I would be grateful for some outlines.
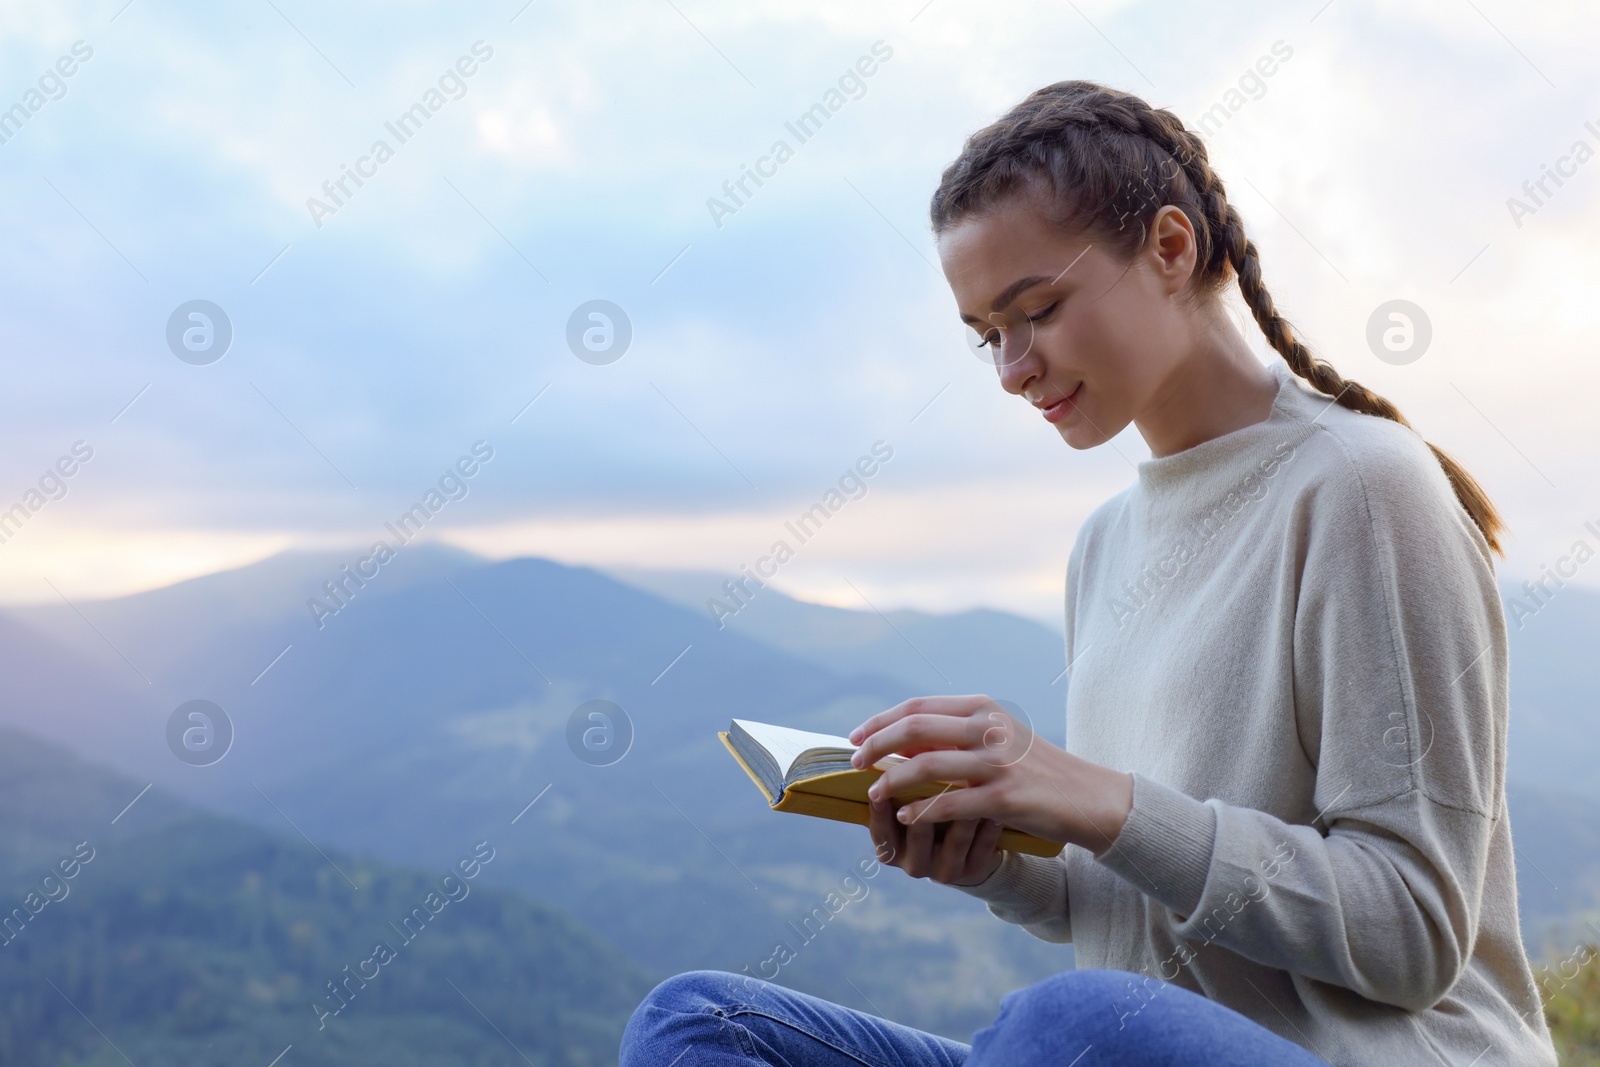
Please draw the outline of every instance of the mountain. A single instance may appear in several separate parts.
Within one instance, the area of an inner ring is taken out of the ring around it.
[[[1593,729],[1596,693],[1600,693],[1600,659],[1594,652],[1600,645],[1600,592],[1571,584],[1535,598],[1528,591],[1506,584],[1501,588],[1508,610],[1511,674],[1511,716],[1507,780],[1553,789],[1600,801],[1600,776],[1593,772],[1600,763],[1600,730]]]
[[[698,966],[759,973],[780,940],[798,950],[779,978],[790,986],[962,1040],[993,1020],[999,995],[1071,965],[1070,951],[993,920],[977,900],[890,869],[869,881],[851,873],[871,852],[866,830],[771,812],[713,736],[737,715],[838,732],[907,697],[932,692],[985,692],[1025,707],[1043,736],[1061,741],[1065,709],[1049,710],[1063,687],[1060,633],[1003,612],[930,613],[857,611],[804,603],[765,587],[720,629],[704,605],[707,576],[606,572],[530,558],[496,563],[413,545],[318,620],[308,607],[359,553],[289,556],[121,600],[15,611],[0,647],[0,672],[24,699],[0,704],[0,721],[42,733],[232,816],[344,850],[430,869],[452,862],[465,834],[509,842],[483,880],[555,905],[606,937],[655,979]],[[1580,651],[1600,633],[1581,613],[1600,598],[1571,587],[1513,635],[1512,783],[1538,782],[1540,794],[1512,788],[1525,928],[1536,942],[1552,923],[1593,906],[1599,877],[1566,842],[1590,840],[1600,802],[1580,759],[1595,746],[1581,683],[1592,670]],[[236,730],[232,750],[214,766],[189,767],[167,750],[166,721],[180,703],[200,697],[222,705]],[[584,759],[582,706],[598,698],[618,705],[616,760]],[[851,879],[858,896],[813,937],[803,921]],[[1565,763],[1546,758],[1564,739]]]
[[[983,692],[1022,704],[1042,735],[1059,743],[1064,737],[1064,653],[1062,629],[1004,612],[978,609],[943,615],[908,610],[886,611],[844,609],[797,600],[769,586],[754,590],[734,614],[722,618],[725,628],[842,673],[871,671],[898,679],[919,693]],[[1600,592],[1573,585],[1537,594],[1504,582],[1500,590],[1506,604],[1512,669],[1508,781],[1533,783],[1600,803],[1600,778],[1590,770],[1600,763],[1600,732],[1589,729],[1594,693],[1600,692],[1600,660],[1591,653],[1600,643]],[[612,576],[712,618],[705,604],[712,598],[738,605],[723,589],[727,574],[619,566],[606,569]]]
[[[0,802],[9,831],[0,841],[0,1063],[80,1065],[173,1062],[199,1067],[272,1062],[292,1045],[293,1065],[565,1064],[575,1067],[614,1063],[622,1026],[652,982],[632,960],[561,913],[485,884],[482,875],[519,846],[506,835],[481,840],[463,833],[452,867],[414,872],[201,812],[20,733],[0,730]]]
[[[743,603],[723,591],[728,577],[711,572],[609,567],[609,575],[721,622],[724,629],[767,644],[841,674],[876,673],[898,679],[917,694],[984,693],[1023,711],[1035,730],[1058,745],[1065,741],[1065,664],[1063,632],[1012,614],[982,608],[941,615],[912,610],[846,609],[794,599],[770,587],[748,587]],[[735,610],[731,615],[708,609],[707,602],[714,599]]]
[[[1581,918],[1600,920],[1600,804],[1571,793],[1514,784],[1508,788],[1508,802],[1517,861],[1518,901],[1525,941],[1536,959],[1552,951],[1564,956],[1573,948],[1573,935],[1593,939],[1595,934],[1581,927]]]
[[[60,613],[40,629],[61,636],[76,626],[103,647],[94,669],[116,673],[118,649],[151,677],[95,728],[59,737],[194,799],[246,819],[394,862],[432,866],[450,862],[465,826],[527,844],[485,872],[485,880],[551,902],[605,935],[658,978],[697,966],[760,972],[762,961],[872,853],[866,830],[770,812],[714,736],[738,715],[840,732],[920,689],[871,673],[843,674],[711,624],[706,618],[591,569],[528,559],[450,569],[434,577],[390,583],[386,571],[319,628],[280,591],[280,612],[204,612],[205,578],[166,599],[150,593],[140,611],[116,602],[78,605],[83,620]],[[828,925],[850,930],[809,938],[782,976],[798,988],[961,1038],[992,1021],[1001,994],[1070,965],[1070,951],[995,922],[975,899],[893,871],[856,887],[862,896]],[[187,767],[166,750],[165,720],[180,703],[198,697],[223,706],[236,731],[232,750],[212,767]],[[593,698],[619,704],[634,733],[625,757],[604,767],[580,761],[567,737],[571,716]],[[262,582],[236,572],[218,577],[215,595],[224,600]],[[314,560],[286,581],[297,592],[315,588],[327,561]],[[23,709],[20,724],[51,728]],[[264,665],[287,646],[281,661],[257,679]],[[907,967],[923,975],[915,985],[904,982]]]

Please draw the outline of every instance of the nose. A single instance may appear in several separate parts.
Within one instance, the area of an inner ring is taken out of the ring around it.
[[[1007,392],[1020,395],[1027,383],[1041,372],[1041,359],[1033,351],[1031,334],[1025,330],[1019,337],[1016,330],[1003,330],[1000,334],[1000,341],[995,350],[996,368],[1001,385]]]

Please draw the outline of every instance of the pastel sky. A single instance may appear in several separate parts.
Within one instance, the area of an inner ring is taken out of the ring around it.
[[[447,4],[259,0],[227,5],[110,0],[0,7],[0,214],[0,360],[0,510],[22,503],[29,517],[0,544],[0,602],[107,597],[249,562],[286,548],[365,547],[481,442],[494,453],[430,522],[426,535],[489,555],[739,572],[879,442],[893,454],[776,577],[779,588],[846,606],[1006,607],[1059,625],[1064,567],[1078,523],[1150,454],[1133,427],[1103,447],[1078,453],[969,351],[927,227],[927,199],[964,138],[1040,85],[1081,76],[1137,92],[1195,125],[1210,111],[1209,153],[1254,238],[1277,303],[1321,357],[1385,395],[1483,481],[1513,527],[1506,577],[1535,575],[1600,523],[1596,428],[1600,106],[1594,5],[1473,0],[1279,3],[653,0]],[[1429,349],[1404,366],[1380,360],[1366,340],[1373,310],[1396,298],[1416,303],[1432,323]],[[173,312],[194,299],[221,307],[233,332],[225,356],[204,365],[178,359],[166,336]],[[633,335],[620,359],[588,363],[568,345],[569,319],[593,299],[621,307]],[[794,150],[730,215],[707,206],[782,139]],[[785,125],[830,98],[839,107],[804,144]],[[402,140],[387,127],[419,102],[429,117]],[[1288,54],[1267,78],[1252,71],[1275,48]],[[1566,176],[1527,199],[1548,166]],[[1600,586],[1600,561],[1574,580]]]

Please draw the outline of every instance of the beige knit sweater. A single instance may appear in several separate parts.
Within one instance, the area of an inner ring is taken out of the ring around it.
[[[1091,513],[1071,551],[1066,582],[1067,748],[1090,761],[1134,773],[1133,808],[1122,832],[1100,858],[1074,845],[1052,860],[1010,852],[987,882],[962,889],[1045,941],[1074,943],[1077,967],[1140,971],[1116,1013],[1139,1013],[1168,980],[1225,1004],[1337,1065],[1422,1064],[1552,1066],[1557,1062],[1519,932],[1511,834],[1504,793],[1508,683],[1507,633],[1488,548],[1424,441],[1412,429],[1332,404],[1275,359],[1279,389],[1268,419],[1139,466],[1137,481]]]

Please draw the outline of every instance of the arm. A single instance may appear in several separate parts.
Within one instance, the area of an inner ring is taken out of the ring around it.
[[[1192,949],[1213,942],[1253,961],[1349,989],[1369,999],[1416,1011],[1433,1006],[1454,986],[1470,955],[1481,896],[1483,859],[1494,823],[1484,815],[1441,807],[1418,793],[1333,817],[1326,837],[1313,827],[1288,823],[1261,812],[1212,800],[1200,802],[1136,774],[1135,806],[1123,835],[1101,861],[1167,907],[1171,931]],[[1204,863],[1192,864],[1151,844],[1147,836],[1197,832],[1215,823],[1214,846]],[[1199,882],[1199,893],[1183,893],[1178,887]]]
[[[1070,942],[1071,934],[1064,855],[1048,858],[1008,851],[1002,853],[1002,862],[984,882],[970,886],[951,883],[959,890],[986,902],[991,913],[1004,921],[1019,925],[1041,940],[1056,943]]]
[[[1257,962],[1341,986],[1370,999],[1416,1011],[1437,1003],[1463,972],[1476,935],[1489,839],[1502,812],[1507,691],[1506,629],[1486,544],[1456,503],[1447,482],[1418,438],[1416,448],[1371,455],[1307,492],[1299,502],[1286,551],[1299,561],[1292,672],[1300,736],[1317,774],[1314,817],[1307,826],[1213,799],[1199,801],[1137,774],[1130,817],[1100,861],[1167,907],[1172,933],[1187,941],[1213,942]],[[1206,850],[1173,847],[1173,842],[1210,839]]]

